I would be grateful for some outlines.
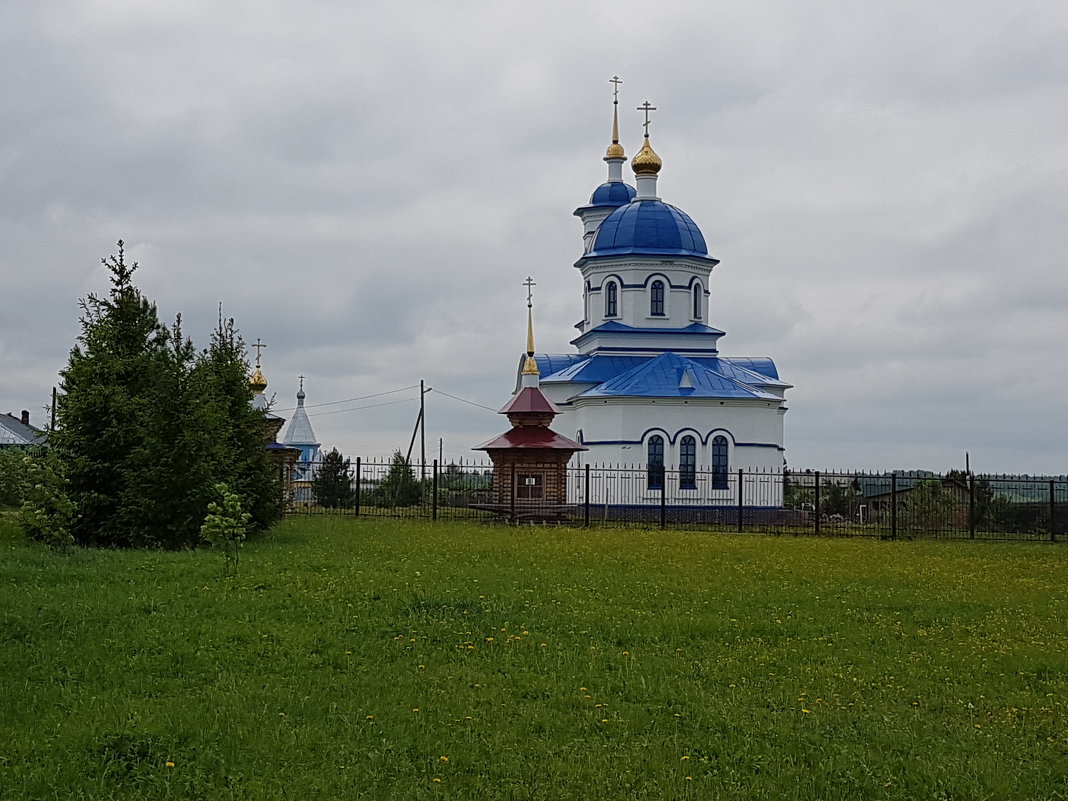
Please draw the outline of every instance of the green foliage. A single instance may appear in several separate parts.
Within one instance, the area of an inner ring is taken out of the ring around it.
[[[353,486],[353,476],[350,460],[342,456],[335,447],[324,458],[312,483],[312,491],[318,504],[326,508],[347,508],[353,506],[355,499],[355,492]]]
[[[374,503],[378,505],[391,508],[399,506],[404,507],[418,504],[422,498],[422,490],[410,466],[400,450],[395,450],[392,456],[388,472],[377,488],[374,494]]]
[[[843,486],[838,483],[825,480],[820,487],[819,510],[820,514],[824,516],[839,515],[847,519],[852,519],[855,514],[862,495],[854,485]]]
[[[214,483],[223,481],[248,500],[255,525],[264,528],[280,518],[281,493],[276,472],[268,461],[262,412],[251,408],[243,346],[231,322],[220,324],[208,349],[199,356],[182,331],[180,316],[171,329],[160,324],[155,307],[131,281],[138,264],[126,265],[121,240],[118,254],[103,261],[111,276],[111,288],[106,298],[90,294],[82,303],[81,333],[62,374],[56,429],[49,439],[66,463],[70,497],[77,510],[71,529],[76,542],[87,545],[178,548],[196,546]]]
[[[0,792],[5,801],[40,799],[337,799],[502,801],[506,799],[786,799],[797,800],[1063,799],[1068,687],[1064,589],[1068,584],[1068,551],[1048,544],[717,535],[674,532],[413,523],[322,516],[286,520],[269,540],[244,543],[240,577],[219,586],[219,556],[208,549],[175,552],[80,549],[64,560],[13,542],[0,560],[3,612],[0,616],[0,719],[4,724]]]
[[[252,516],[242,508],[241,499],[236,493],[230,491],[226,484],[221,482],[215,485],[215,490],[219,497],[218,501],[213,500],[208,505],[208,512],[200,529],[201,537],[213,546],[222,548],[226,559],[226,573],[236,575],[238,571],[241,545],[246,538]]]
[[[210,460],[213,481],[223,481],[244,499],[252,516],[251,524],[254,530],[264,530],[281,518],[283,511],[283,478],[278,465],[273,463],[265,446],[266,431],[263,411],[252,407],[252,392],[248,381],[249,370],[244,343],[237,331],[233,319],[221,320],[212,334],[209,347],[199,355],[193,377],[204,397],[203,418],[213,433]]]
[[[67,481],[63,474],[63,464],[52,452],[36,457],[25,456],[22,461],[24,489],[22,494],[23,498],[18,517],[19,523],[29,539],[65,552],[75,542],[70,530],[76,508],[67,494]]]
[[[0,448],[0,509],[7,508],[16,508],[21,505],[24,492],[24,469],[23,460],[26,455],[22,448]]]

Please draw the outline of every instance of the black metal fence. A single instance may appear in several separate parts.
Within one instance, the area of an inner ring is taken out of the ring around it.
[[[755,532],[900,538],[927,537],[1064,541],[1068,532],[1068,476],[1048,477],[978,475],[956,471],[945,474],[917,471],[878,473],[821,471],[775,471],[687,472],[587,465],[567,468],[567,503],[548,503],[537,496],[537,487],[523,485],[521,476],[512,475],[504,485],[512,491],[494,494],[493,466],[487,463],[425,464],[355,459],[344,491],[324,506],[316,481],[298,481],[291,490],[291,514],[334,513],[385,517],[522,522],[552,522],[583,526],[683,527]]]

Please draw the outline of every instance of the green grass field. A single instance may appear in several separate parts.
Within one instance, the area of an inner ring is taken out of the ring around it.
[[[0,799],[871,799],[1068,799],[1068,549],[1050,544],[851,540],[628,530],[596,531],[300,517],[244,549],[239,578],[225,578],[220,553],[75,551],[65,557],[29,545],[0,518]]]

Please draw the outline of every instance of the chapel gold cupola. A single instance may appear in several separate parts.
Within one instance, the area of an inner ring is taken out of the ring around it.
[[[648,100],[637,109],[645,113],[643,146],[632,160],[631,165],[635,176],[637,187],[636,200],[657,200],[657,176],[662,167],[662,161],[650,145],[649,128],[650,123],[649,112],[657,110]]]

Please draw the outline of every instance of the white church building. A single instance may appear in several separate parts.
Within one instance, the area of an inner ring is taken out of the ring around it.
[[[658,197],[657,180],[663,163],[649,143],[649,103],[645,107],[645,135],[642,148],[631,162],[636,185],[623,181],[625,153],[619,142],[617,95],[612,140],[604,160],[608,166],[607,181],[596,188],[589,202],[574,212],[583,224],[583,253],[575,264],[583,279],[583,315],[571,354],[535,354],[542,391],[560,410],[554,427],[586,447],[570,464],[631,467],[630,486],[614,490],[606,481],[591,487],[591,501],[608,504],[628,498],[651,502],[665,492],[669,502],[717,506],[738,502],[736,472],[767,474],[769,482],[745,482],[744,505],[768,507],[781,505],[781,476],[784,463],[784,393],[791,386],[780,378],[773,360],[766,357],[730,357],[720,354],[719,343],[725,332],[712,326],[709,319],[710,277],[719,260],[710,256],[701,230],[685,212]],[[576,474],[572,497],[581,497],[580,477]]]

